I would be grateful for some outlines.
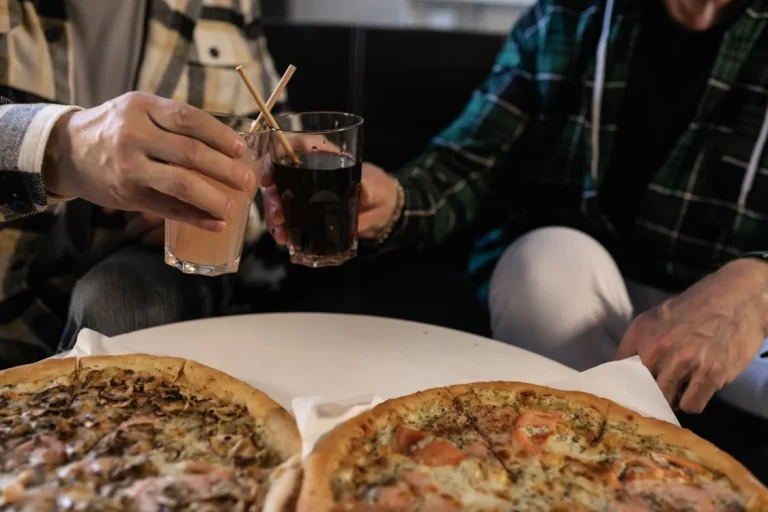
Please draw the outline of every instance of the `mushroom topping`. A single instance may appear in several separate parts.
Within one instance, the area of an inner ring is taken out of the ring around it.
[[[54,386],[31,396],[28,403],[30,407],[43,409],[47,412],[61,412],[68,409],[72,401],[71,389],[65,388],[58,386]]]
[[[163,477],[146,479],[139,486],[132,488],[129,497],[131,510],[156,511],[179,508],[186,510],[194,510],[205,501],[220,500],[239,502],[247,499],[243,489],[236,484],[231,473],[219,471],[205,474],[188,474],[177,477]]]
[[[40,466],[53,467],[65,461],[66,457],[66,452],[64,444],[57,439],[49,435],[40,435],[16,446],[10,453],[5,454],[5,471],[15,471]]]
[[[207,411],[208,415],[225,422],[237,419],[243,412],[243,407],[236,405],[217,405],[219,406],[210,407]]]
[[[99,392],[100,397],[104,398],[111,401],[116,401],[123,402],[131,398],[134,392],[134,386],[129,384],[128,385],[117,387],[109,387],[102,390]]]
[[[17,416],[21,414],[21,408],[17,406],[10,406],[6,404],[0,407],[0,417],[13,417]]]

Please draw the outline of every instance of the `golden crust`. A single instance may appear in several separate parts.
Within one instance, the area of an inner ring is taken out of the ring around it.
[[[213,396],[227,402],[245,406],[253,418],[263,427],[265,442],[280,455],[282,460],[286,460],[301,450],[300,435],[295,422],[290,414],[281,406],[264,393],[241,381],[225,373],[193,361],[187,360],[177,384],[189,387],[205,395]]]
[[[735,485],[748,494],[754,496],[753,500],[750,504],[750,510],[762,510],[762,507],[752,508],[755,503],[768,504],[768,490],[741,464],[732,457],[712,444],[688,430],[658,419],[645,417],[633,411],[612,402],[607,414],[608,422],[613,421],[632,424],[635,434],[650,436],[657,436],[675,446],[686,449],[694,457],[694,461],[710,469],[721,472],[727,476]]]
[[[458,397],[470,393],[480,400],[481,405],[504,405],[501,400],[494,400],[492,395],[484,394],[483,391],[511,393],[519,394],[534,393],[539,396],[549,395],[578,403],[582,405],[592,407],[604,416],[614,402],[585,392],[562,390],[528,383],[495,381],[497,382],[484,382],[467,385],[461,385],[449,387],[449,391]]]
[[[453,408],[453,395],[445,388],[435,388],[410,395],[386,401],[367,412],[357,416],[340,425],[320,440],[304,464],[304,476],[297,507],[297,512],[322,511],[335,509],[334,494],[331,477],[353,449],[356,440],[365,438],[389,425],[397,424],[412,417],[414,413],[426,409],[435,411]]]
[[[61,359],[50,359],[35,363],[0,371],[0,387],[12,385],[16,386],[19,391],[26,392],[33,392],[47,388],[54,382],[61,382],[62,380],[70,380],[75,375],[77,368],[77,358],[63,358]]]
[[[108,368],[116,368],[144,372],[173,380],[178,379],[187,360],[181,358],[154,356],[146,354],[130,354],[126,355],[104,356],[90,356],[79,358],[79,372],[91,370],[102,370]]]

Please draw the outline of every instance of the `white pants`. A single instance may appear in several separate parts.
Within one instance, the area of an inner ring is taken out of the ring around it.
[[[494,338],[535,352],[581,371],[613,359],[623,335],[635,315],[660,304],[670,296],[666,292],[624,279],[612,257],[598,242],[582,232],[566,228],[553,227],[536,230],[520,238],[508,248],[498,263],[491,280],[489,299],[491,326]],[[733,382],[720,391],[719,397],[731,404],[768,419],[768,359],[758,356],[751,365]],[[768,339],[759,353],[768,352]]]

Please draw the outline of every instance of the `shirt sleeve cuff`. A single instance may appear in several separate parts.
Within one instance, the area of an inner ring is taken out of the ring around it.
[[[53,127],[66,114],[77,111],[82,110],[80,107],[70,106],[49,105],[42,109],[30,125],[22,145],[19,161],[19,170],[26,172],[41,173],[46,149]],[[49,205],[73,199],[54,194],[46,190],[46,197]]]

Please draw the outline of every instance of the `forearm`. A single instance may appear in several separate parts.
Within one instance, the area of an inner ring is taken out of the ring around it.
[[[387,246],[423,248],[443,242],[452,235],[468,227],[479,218],[493,192],[494,185],[502,174],[515,172],[514,159],[521,149],[520,143],[538,107],[538,89],[534,81],[537,50],[534,40],[525,37],[526,28],[538,24],[535,13],[528,12],[512,31],[489,76],[474,92],[464,110],[456,120],[434,139],[423,155],[396,175],[405,190],[405,208],[388,241]]]
[[[10,103],[0,98],[0,222],[14,220],[43,210],[56,199],[47,192],[43,175],[44,160],[46,149],[51,132],[57,121],[63,116],[78,108],[66,106],[39,104],[23,105]]]
[[[442,243],[455,234],[471,226],[479,216],[492,191],[492,176],[490,160],[484,165],[478,163],[478,157],[434,144],[431,150],[396,175],[405,192],[405,205],[387,243],[391,247],[405,247],[424,249]]]

